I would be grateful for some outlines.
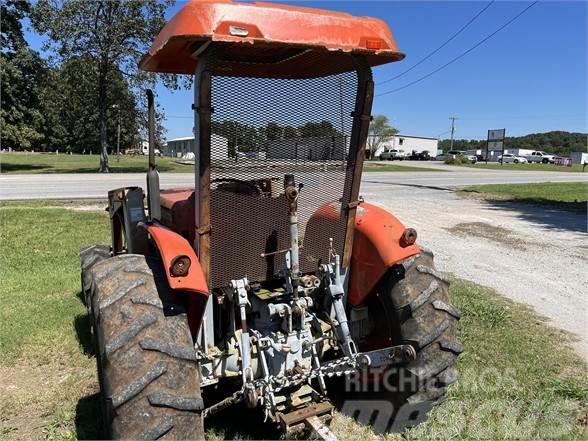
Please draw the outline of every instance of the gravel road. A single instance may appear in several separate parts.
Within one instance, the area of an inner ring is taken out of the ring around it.
[[[574,213],[536,206],[496,201],[491,202],[460,198],[450,189],[375,183],[368,179],[362,183],[362,194],[366,200],[373,201],[390,210],[407,225],[417,229],[420,243],[434,251],[437,265],[441,270],[451,272],[461,277],[495,289],[513,300],[533,306],[537,312],[549,318],[553,325],[576,334],[580,338],[575,346],[578,352],[588,359],[588,241],[586,213]]]

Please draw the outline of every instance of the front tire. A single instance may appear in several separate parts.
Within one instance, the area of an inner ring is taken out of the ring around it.
[[[203,425],[201,415],[203,404],[200,392],[200,376],[186,315],[181,309],[167,301],[167,294],[161,282],[166,276],[159,273],[154,264],[155,275],[143,255],[120,255],[95,264],[91,270],[90,298],[105,428],[105,434],[115,439],[157,439],[164,436],[168,439],[204,439]]]
[[[392,268],[379,284],[368,305],[374,328],[371,337],[379,347],[402,344],[412,344],[417,354],[416,359],[408,364],[395,369],[393,375],[383,376],[387,381],[380,388],[383,392],[368,392],[369,399],[389,400],[394,406],[394,418],[389,430],[400,431],[423,422],[434,405],[443,400],[449,385],[457,381],[458,375],[455,365],[459,354],[463,351],[463,347],[457,340],[457,328],[460,312],[450,304],[448,296],[449,279],[434,268],[432,253],[421,252],[421,254],[410,258]]]

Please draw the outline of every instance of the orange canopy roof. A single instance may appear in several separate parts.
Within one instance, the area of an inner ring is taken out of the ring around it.
[[[184,74],[193,74],[196,67],[198,54],[211,43],[215,48],[215,75],[290,78],[303,78],[321,76],[354,70],[354,65],[348,53],[363,54],[370,65],[374,66],[403,59],[404,55],[399,52],[395,41],[386,23],[379,19],[368,17],[357,17],[344,13],[303,7],[289,6],[270,3],[246,3],[229,0],[192,0],[185,5],[162,29],[151,47],[140,63],[141,69],[154,72]]]

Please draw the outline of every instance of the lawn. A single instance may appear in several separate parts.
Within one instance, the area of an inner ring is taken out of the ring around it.
[[[0,212],[0,439],[70,439],[99,437],[99,407],[96,395],[95,361],[89,351],[88,321],[80,296],[78,251],[83,245],[108,242],[108,216],[103,212],[89,210],[97,203],[59,202],[1,202]],[[406,440],[453,439],[547,439],[585,439],[587,429],[579,421],[585,421],[588,402],[586,363],[569,348],[570,335],[549,326],[527,307],[511,302],[489,289],[461,280],[455,280],[450,291],[452,302],[461,309],[460,338],[465,347],[458,366],[462,379],[450,387],[447,401],[435,409],[428,422],[404,434]],[[336,414],[333,431],[343,440],[370,440],[375,438],[369,428],[358,425],[346,417]],[[207,433],[213,440],[232,435],[221,427],[216,427]],[[398,435],[387,435],[388,440],[404,439]],[[255,438],[255,433],[239,433],[244,437]]]
[[[551,164],[534,163],[520,164],[516,164],[510,163],[502,165],[498,163],[490,163],[486,164],[483,162],[479,162],[475,164],[461,164],[466,167],[485,169],[506,170],[529,171],[545,171],[568,172],[582,172],[582,165],[577,164],[570,167]]]
[[[47,153],[17,153],[0,153],[0,173],[5,174],[42,173],[97,173],[99,166],[99,155],[74,155]],[[110,171],[114,173],[122,173],[143,172],[147,171],[148,161],[147,156],[138,156],[110,155],[109,160]],[[183,165],[171,158],[163,157],[155,159],[160,172],[180,172],[191,173],[194,165]]]
[[[386,161],[365,161],[363,172],[436,172],[440,171],[443,172],[449,170],[444,170],[427,168],[423,167],[407,166],[392,164]]]
[[[544,183],[506,184],[494,184],[470,186],[460,191],[459,194],[465,197],[472,197],[489,200],[495,200],[512,201],[550,206],[575,211],[585,211],[587,206],[588,194],[588,182],[568,182],[562,183],[546,182]]]
[[[99,161],[99,155],[74,155],[47,153],[0,153],[0,174],[30,174],[53,173],[98,173]],[[115,173],[138,173],[147,171],[147,156],[140,156],[110,155],[109,160],[110,172]],[[193,173],[193,164],[179,162],[173,158],[165,157],[157,157],[156,161],[159,172]],[[388,164],[377,162],[367,162],[363,171],[370,172],[374,171],[383,172],[407,172],[416,171],[420,172],[433,171],[426,168]]]

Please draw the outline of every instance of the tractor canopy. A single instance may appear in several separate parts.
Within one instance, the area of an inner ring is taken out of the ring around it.
[[[212,46],[220,49],[214,75],[268,78],[312,78],[352,71],[355,67],[348,54],[362,55],[371,67],[403,59],[405,54],[400,53],[388,26],[381,20],[369,17],[357,17],[344,13],[311,8],[265,3],[246,3],[229,0],[192,0],[185,5],[162,29],[151,47],[140,63],[141,69],[154,72],[178,74],[194,74],[197,65],[199,53]]]

